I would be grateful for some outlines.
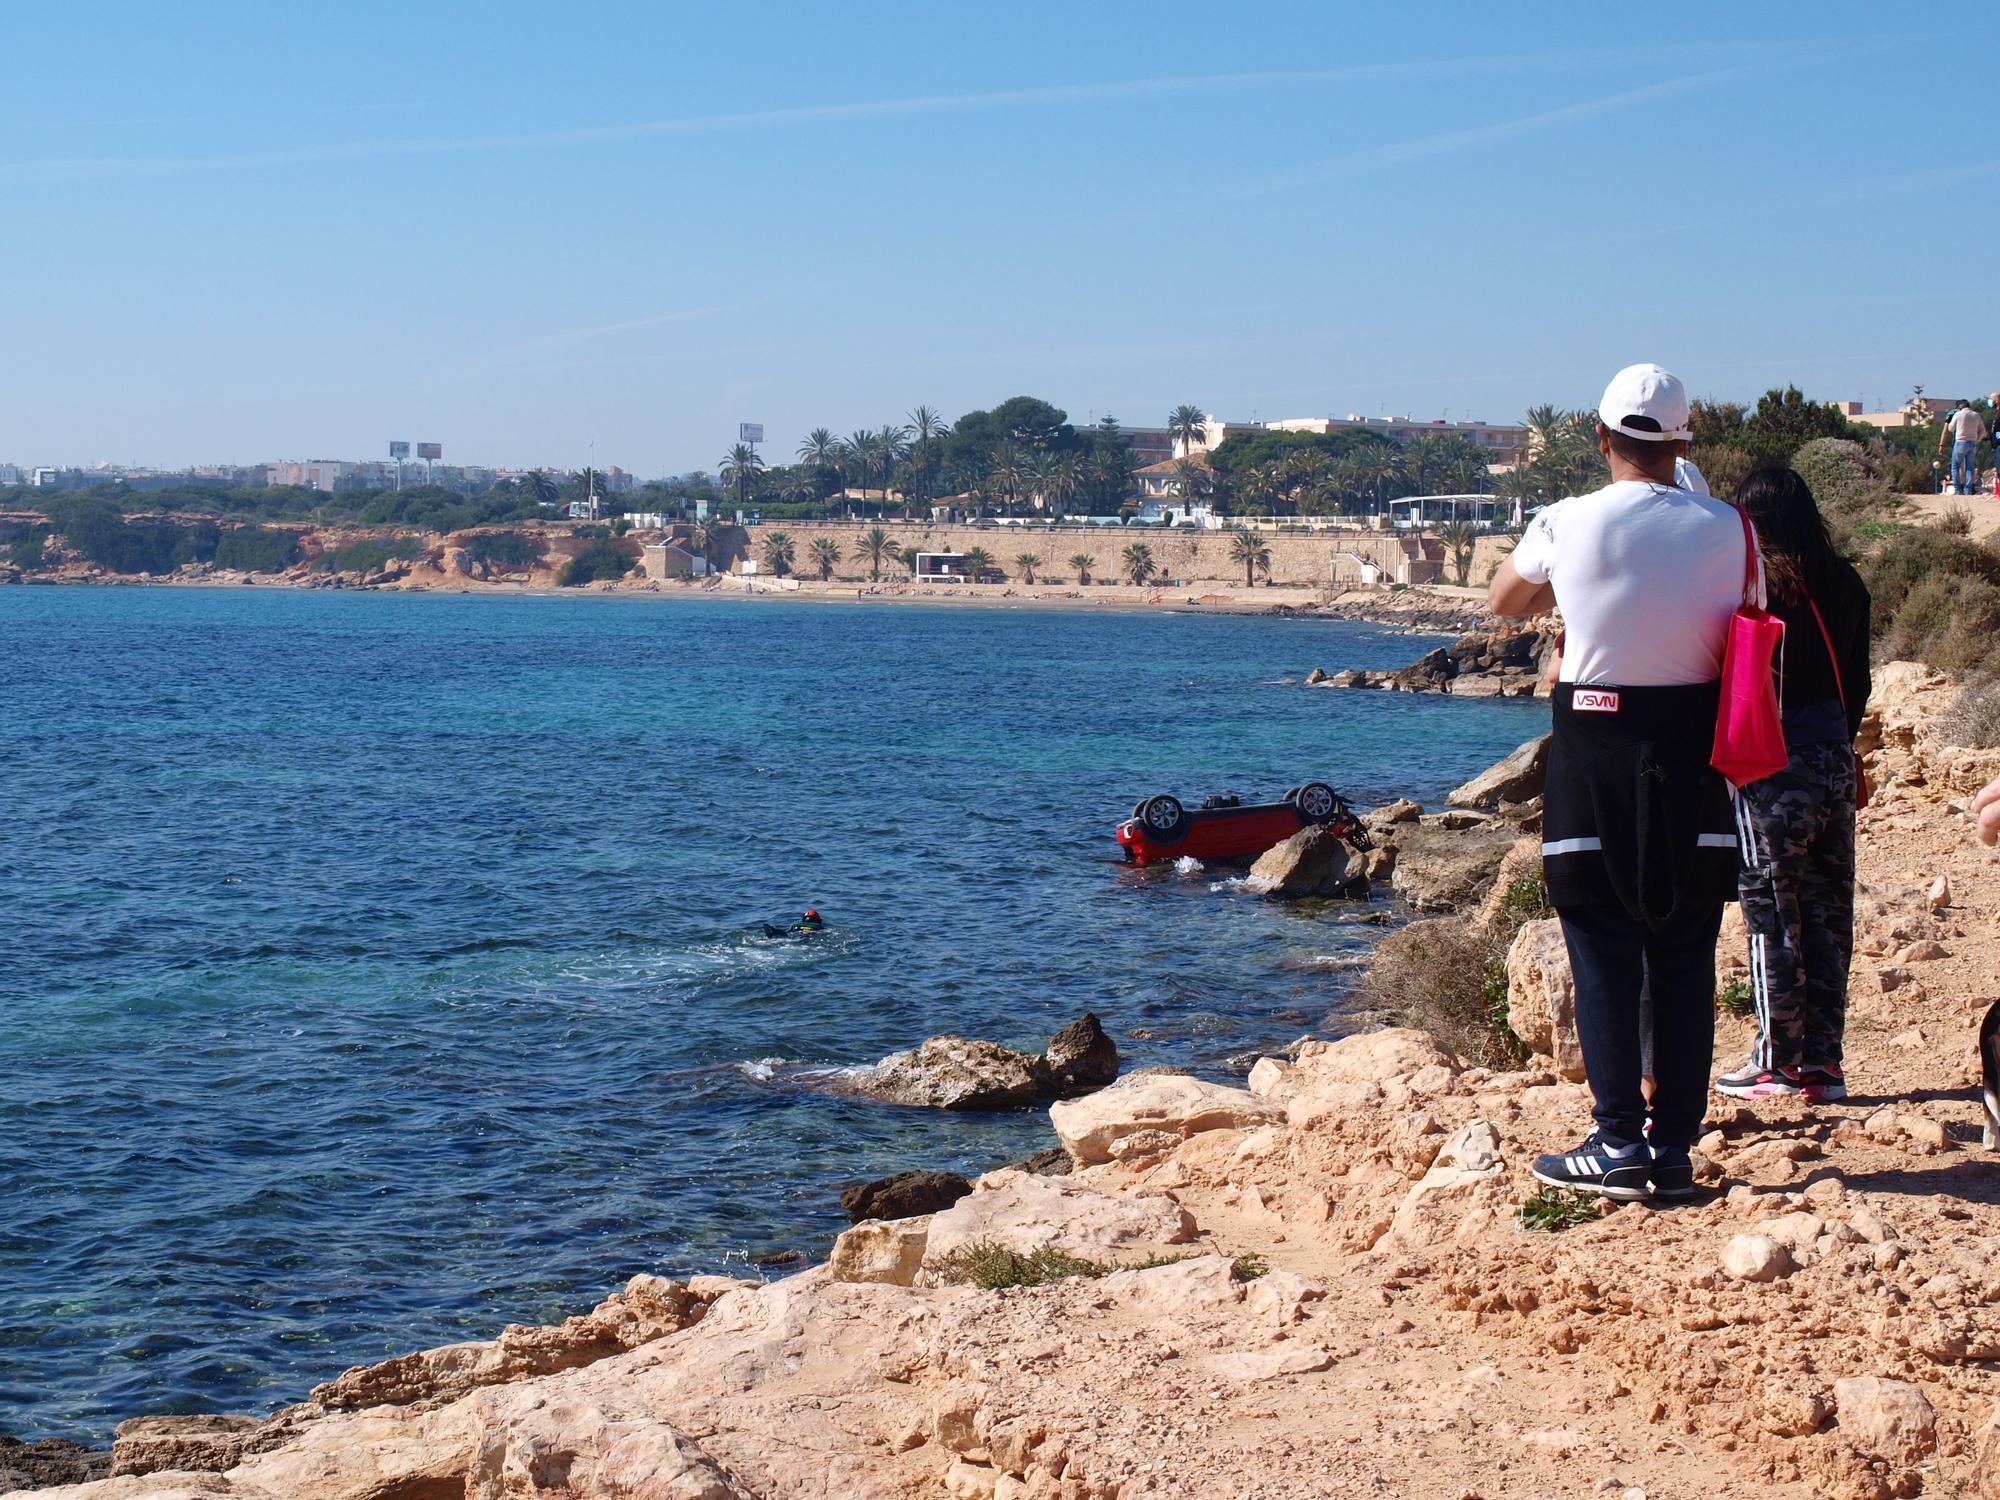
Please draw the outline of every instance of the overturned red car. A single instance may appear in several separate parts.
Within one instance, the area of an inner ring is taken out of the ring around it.
[[[1115,836],[1128,862],[1142,865],[1191,857],[1205,863],[1255,857],[1309,826],[1323,825],[1358,850],[1372,847],[1372,842],[1347,800],[1325,783],[1309,782],[1287,791],[1279,802],[1247,804],[1234,795],[1208,795],[1199,807],[1188,808],[1172,795],[1160,794],[1141,800],[1134,808],[1131,818],[1117,826]]]

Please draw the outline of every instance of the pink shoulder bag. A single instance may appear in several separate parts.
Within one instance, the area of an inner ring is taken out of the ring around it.
[[[1754,531],[1746,513],[1738,511],[1745,537],[1745,571],[1742,604],[1729,620],[1723,655],[1720,699],[1711,759],[1711,765],[1738,788],[1784,769],[1789,763],[1773,666],[1784,632],[1784,623],[1757,604],[1758,554]]]

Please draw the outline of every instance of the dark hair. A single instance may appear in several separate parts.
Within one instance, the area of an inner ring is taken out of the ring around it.
[[[1648,440],[1635,438],[1617,429],[1600,424],[1601,428],[1606,434],[1612,451],[1628,462],[1649,473],[1670,470],[1679,451],[1676,443],[1664,439]]]
[[[1755,528],[1764,560],[1768,591],[1774,598],[1795,604],[1804,602],[1806,589],[1823,590],[1840,558],[1827,533],[1823,516],[1805,479],[1788,466],[1772,465],[1756,469],[1740,484],[1735,502],[1746,512]]]

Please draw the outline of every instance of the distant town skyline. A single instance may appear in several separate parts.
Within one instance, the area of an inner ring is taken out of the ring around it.
[[[1674,367],[1696,395],[1742,400],[1789,381],[1817,399],[1894,406],[1921,380],[1934,395],[1978,395],[2000,383],[2000,346],[1974,296],[1996,217],[1977,69],[1952,87],[1953,20],[1852,4],[1679,6],[1664,41],[1656,17],[1563,3],[1522,15],[1451,0],[1409,13],[1271,3],[1231,15],[1169,3],[1137,12],[1028,5],[1000,15],[885,4],[864,28],[813,9],[728,10],[615,2],[480,14],[363,0],[327,13],[195,3],[162,15],[135,0],[11,13],[17,69],[0,169],[10,358],[0,366],[0,455],[19,464],[184,466],[242,459],[377,458],[397,436],[491,467],[584,466],[594,452],[647,477],[716,467],[742,420],[764,423],[777,462],[812,428],[875,428],[924,403],[951,417],[1023,394],[1145,426],[1187,401],[1235,421],[1362,412],[1517,422],[1530,404],[1589,405],[1612,369],[1641,358]]]

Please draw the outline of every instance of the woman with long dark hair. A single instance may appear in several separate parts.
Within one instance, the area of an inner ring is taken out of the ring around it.
[[[1817,1104],[1845,1097],[1842,1053],[1852,941],[1858,768],[1853,748],[1869,694],[1870,596],[1857,571],[1834,549],[1808,484],[1789,467],[1766,467],[1745,478],[1736,500],[1754,524],[1763,558],[1769,609],[1786,623],[1781,671],[1781,707],[1790,763],[1784,771],[1741,788],[1737,804],[1743,867],[1739,880],[1758,1032],[1752,1056],[1717,1080],[1718,1091],[1743,1099],[1795,1094]]]

